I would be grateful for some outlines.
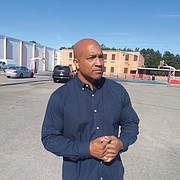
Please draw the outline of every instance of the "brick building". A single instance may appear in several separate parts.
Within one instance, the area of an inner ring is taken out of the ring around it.
[[[133,78],[137,76],[137,68],[139,67],[143,67],[144,65],[144,59],[140,52],[128,52],[117,50],[103,50],[104,58],[104,67],[105,65],[104,71],[104,75],[108,77],[122,77]],[[71,65],[74,70],[75,68],[75,67],[73,63],[73,50],[71,49],[62,49],[60,53],[61,55],[61,64],[64,65]]]

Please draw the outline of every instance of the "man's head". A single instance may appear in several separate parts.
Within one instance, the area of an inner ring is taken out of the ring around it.
[[[101,78],[103,73],[104,64],[104,60],[102,50],[98,42],[93,39],[82,39],[75,44],[73,48],[74,54],[74,63],[76,67],[78,73],[78,77],[80,78],[82,82],[86,83],[90,83],[93,84],[93,82]]]

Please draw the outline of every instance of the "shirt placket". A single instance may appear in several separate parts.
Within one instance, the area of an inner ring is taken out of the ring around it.
[[[91,95],[92,99],[92,103],[94,112],[94,119],[96,131],[96,133],[98,136],[102,136],[102,126],[98,114],[99,114],[98,99],[98,93],[92,92]],[[100,165],[99,163],[99,179],[102,180],[103,180],[103,171],[104,173],[103,166],[103,161],[99,161]]]
[[[102,135],[102,123],[100,119],[99,118],[99,110],[98,103],[99,105],[98,101],[101,100],[98,98],[100,98],[98,93],[98,89],[95,88],[92,92],[92,89],[91,91],[88,85],[84,85],[82,89],[82,90],[88,92],[86,93],[90,94],[92,102],[93,115],[94,119],[94,126],[96,134],[95,136],[97,137],[101,137]],[[103,176],[104,171],[103,166],[103,161],[99,161],[99,167],[98,178],[99,180],[103,180],[104,179]]]
[[[95,91],[92,91],[91,95],[92,101],[93,113],[95,126],[96,134],[99,136],[101,136],[102,132],[101,134],[101,127],[102,129],[99,117],[99,111],[98,102],[98,98],[97,91],[95,94]]]

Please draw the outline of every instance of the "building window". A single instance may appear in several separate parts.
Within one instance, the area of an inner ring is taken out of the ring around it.
[[[129,59],[129,55],[126,55],[125,58],[126,61],[130,60]]]
[[[112,60],[115,60],[115,54],[112,54]]]
[[[104,72],[106,72],[106,67],[104,65]]]
[[[124,74],[127,74],[128,72],[128,68],[124,68]]]
[[[72,58],[72,52],[69,53],[69,58]]]
[[[107,60],[107,54],[103,54],[104,60]]]
[[[130,70],[130,74],[136,74],[136,70]]]
[[[110,72],[113,73],[114,73],[114,67],[111,67],[111,68]]]
[[[134,55],[134,61],[137,61],[138,57],[137,55]]]

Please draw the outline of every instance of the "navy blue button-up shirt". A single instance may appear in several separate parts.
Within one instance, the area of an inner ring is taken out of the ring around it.
[[[102,78],[94,84],[93,90],[90,89],[88,85],[83,84],[77,76],[63,86],[57,89],[51,96],[48,103],[42,128],[42,141],[45,148],[58,156],[63,156],[63,165],[62,178],[65,180],[96,180],[100,179],[107,180],[119,180],[123,179],[124,170],[119,153],[114,160],[109,163],[105,163],[98,159],[91,157],[89,148],[91,140],[104,136],[111,136],[113,135],[119,138],[122,142],[124,147],[123,151],[127,150],[129,145],[135,142],[137,138],[139,118],[132,107],[128,93],[122,86],[114,81],[108,79]]]

